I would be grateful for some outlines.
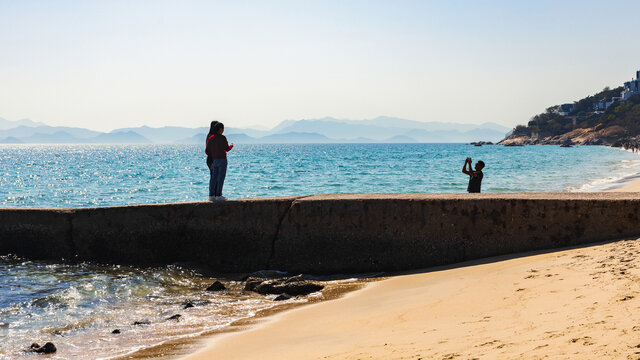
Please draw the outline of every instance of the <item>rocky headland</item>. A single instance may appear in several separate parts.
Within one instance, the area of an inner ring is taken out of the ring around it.
[[[549,135],[544,137],[519,134],[511,134],[497,144],[508,146],[531,145],[605,145],[619,147],[623,147],[626,142],[638,142],[638,137],[631,137],[626,129],[621,126],[616,125],[605,127],[601,125],[589,128],[578,128],[562,134],[556,135]]]
[[[625,82],[625,86],[612,89],[607,87],[600,92],[571,103],[548,107],[544,113],[533,116],[526,125],[518,125],[502,140],[498,144],[509,146],[536,145],[602,145],[620,147],[635,150],[640,149],[640,95],[637,88],[637,81]]]

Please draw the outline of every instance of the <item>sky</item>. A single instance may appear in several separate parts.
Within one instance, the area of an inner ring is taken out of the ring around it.
[[[630,80],[640,68],[640,47],[637,43],[640,1],[402,1],[330,1],[177,1],[145,0],[64,1],[0,0],[0,117],[10,120],[27,118],[52,125],[84,127],[103,131],[138,125],[203,127],[216,118],[229,126],[271,128],[283,120],[331,117],[350,119],[367,119],[382,115],[421,121],[436,121],[478,124],[491,121],[510,127],[527,122],[530,117],[553,105],[573,101]]]

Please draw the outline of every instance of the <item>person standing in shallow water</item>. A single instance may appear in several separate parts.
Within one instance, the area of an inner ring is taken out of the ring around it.
[[[476,163],[474,172],[471,167],[472,159],[468,157],[466,159],[462,169],[463,173],[470,176],[468,185],[467,190],[470,193],[481,193],[481,183],[483,178],[483,174],[482,170],[485,166],[484,162],[480,160]]]
[[[217,124],[213,124],[213,137],[208,140],[206,152],[212,158],[211,169],[211,174],[209,188],[209,201],[226,200],[222,193],[227,167],[227,158],[226,153],[233,148],[233,144],[228,144],[226,137],[223,135],[224,129],[224,125],[219,122]]]

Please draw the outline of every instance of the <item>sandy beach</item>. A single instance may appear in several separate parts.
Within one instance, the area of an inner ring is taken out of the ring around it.
[[[612,192],[640,192],[640,178],[639,180],[635,180],[625,184],[623,187],[617,189],[611,190],[609,191]]]
[[[190,360],[223,359],[525,359],[560,358],[637,359],[640,355],[640,275],[639,264],[640,242],[634,238],[620,241],[543,253],[528,253],[464,263],[449,267],[435,268],[374,283],[343,298],[297,309],[268,318],[261,324],[247,330],[213,337],[205,348],[185,358]]]

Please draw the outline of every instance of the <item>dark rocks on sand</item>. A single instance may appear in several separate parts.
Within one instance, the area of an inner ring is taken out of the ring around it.
[[[193,308],[191,307],[199,306],[203,306],[207,305],[211,303],[209,300],[193,300],[187,299],[180,305],[184,308],[183,309]]]
[[[206,288],[206,291],[219,291],[226,290],[226,287],[219,281],[215,281],[215,282],[210,285],[210,286]]]
[[[268,280],[262,282],[254,288],[254,291],[261,294],[284,294],[284,293],[295,296],[301,295],[305,295],[322,290],[325,286],[306,281],[299,281],[283,282],[279,280]]]
[[[111,334],[120,334],[121,332],[121,330],[120,329],[116,329],[112,331]]]
[[[174,315],[166,319],[167,320],[172,320],[179,321],[182,316],[183,315],[177,314],[175,315]]]
[[[55,353],[57,350],[54,344],[48,341],[45,345],[41,346],[38,345],[40,344],[34,343],[32,344],[29,351],[44,354],[48,354]]]
[[[288,300],[292,298],[293,297],[287,294],[280,294],[282,295],[278,295],[275,299],[274,297],[274,301],[281,301]]]
[[[292,296],[305,295],[322,290],[325,286],[305,280],[304,276],[301,274],[296,276],[285,278],[269,279],[254,277],[250,277],[246,279],[244,290],[247,291],[253,291],[264,295],[269,294],[287,294]]]
[[[135,325],[149,325],[152,323],[148,320],[142,320],[140,321],[136,321],[132,324]]]
[[[244,290],[247,291],[254,291],[255,288],[263,282],[266,280],[263,278],[250,277],[246,279]]]
[[[301,274],[294,276],[286,279],[284,282],[285,284],[288,283],[303,281],[305,281],[305,279],[303,275]]]

